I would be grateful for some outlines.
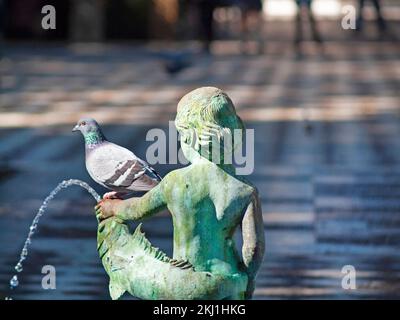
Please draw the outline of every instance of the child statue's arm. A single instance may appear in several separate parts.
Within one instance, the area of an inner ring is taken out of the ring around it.
[[[242,232],[243,242],[242,253],[243,261],[247,269],[246,269],[249,279],[248,288],[246,294],[249,299],[254,291],[254,283],[256,275],[263,260],[265,247],[264,230],[262,214],[260,202],[257,192],[253,194],[252,200],[245,213],[242,222]]]
[[[141,197],[136,197],[125,200],[105,200],[101,202],[95,207],[97,216],[100,221],[112,216],[115,216],[123,220],[139,220],[150,216],[166,208],[162,186],[162,181],[161,183]]]

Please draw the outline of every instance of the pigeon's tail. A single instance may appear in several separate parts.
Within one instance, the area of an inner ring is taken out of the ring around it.
[[[110,294],[113,299],[119,299],[126,291],[136,297],[143,299],[221,299],[225,298],[242,299],[247,286],[247,275],[238,273],[230,274],[215,274],[208,272],[197,271],[188,261],[172,259],[159,249],[152,246],[152,245],[142,232],[139,224],[134,234],[130,233],[127,225],[114,216],[101,222],[98,227],[98,251],[104,267],[110,278]]]
[[[162,179],[162,178],[155,170],[154,173],[159,181],[163,180]]]
[[[161,181],[162,179],[162,178],[152,167],[148,166],[147,169],[155,176],[158,181]]]

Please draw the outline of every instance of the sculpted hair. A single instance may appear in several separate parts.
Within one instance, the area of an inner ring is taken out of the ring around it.
[[[242,141],[242,133],[239,138],[235,132],[244,132],[244,124],[237,114],[233,103],[226,93],[217,88],[211,87],[203,87],[190,92],[183,97],[178,104],[175,124],[184,142],[188,143],[203,156],[214,162],[223,161],[224,155],[231,154],[235,148],[241,145]]]

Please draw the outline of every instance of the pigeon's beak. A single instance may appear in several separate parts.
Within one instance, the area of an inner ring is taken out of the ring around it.
[[[79,127],[77,124],[72,130],[72,132],[79,131]]]

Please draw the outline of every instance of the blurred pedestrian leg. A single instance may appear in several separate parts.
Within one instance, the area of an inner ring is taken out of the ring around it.
[[[298,9],[296,17],[295,34],[295,44],[298,45],[304,40],[303,33],[303,20],[305,15],[307,15],[311,30],[313,40],[318,43],[322,43],[322,41],[312,9],[312,0],[296,0],[297,7]]]
[[[0,43],[3,39],[4,34],[5,20],[5,1],[1,0],[0,1]]]
[[[264,23],[263,14],[263,0],[238,0],[238,5],[241,11],[241,29],[242,51],[245,52],[247,51],[247,46],[249,41],[256,41],[258,46],[258,53],[263,53],[264,51],[263,27]]]
[[[213,13],[215,8],[216,8],[215,1],[211,0],[199,0],[198,4],[199,6],[200,28],[200,37],[203,42],[203,50],[208,53],[210,52],[210,48],[211,44],[214,39]]]
[[[3,57],[3,53],[4,43],[3,44],[4,39],[5,17],[5,1],[1,0],[0,1],[0,61]]]
[[[382,15],[380,0],[371,0],[375,8],[377,19],[376,17],[376,21],[379,31],[382,32],[386,31],[386,23]],[[357,25],[356,30],[360,31],[363,29],[364,23],[364,18],[363,13],[365,6],[366,1],[364,0],[359,0],[359,7],[358,12]]]

